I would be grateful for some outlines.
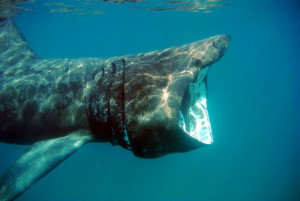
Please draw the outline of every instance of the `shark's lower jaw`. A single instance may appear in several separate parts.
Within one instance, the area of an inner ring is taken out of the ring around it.
[[[206,78],[209,68],[210,67],[205,67],[207,68],[201,70],[193,82],[189,84],[184,94],[179,115],[179,120],[178,124],[183,130],[186,133],[190,136],[205,144],[213,144],[213,138],[207,108],[206,101],[207,89],[206,82]]]

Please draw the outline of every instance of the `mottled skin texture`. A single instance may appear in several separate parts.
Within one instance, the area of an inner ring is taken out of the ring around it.
[[[113,67],[113,62],[117,58],[105,59],[41,59],[32,52],[22,36],[16,28],[12,21],[8,21],[1,29],[0,50],[1,48],[0,81],[0,140],[8,143],[27,144],[31,144],[40,140],[64,136],[74,130],[91,128],[88,122],[87,109],[88,103],[96,95],[100,96],[99,91],[106,93],[108,87],[103,79],[105,77],[109,79],[109,84],[114,80],[109,78],[116,73]],[[106,135],[105,130],[102,129],[99,138]]]
[[[0,43],[1,57],[0,72],[0,140],[4,142],[22,144],[31,144],[41,140],[64,136],[73,131],[80,129],[86,129],[92,131],[95,141],[108,141],[132,150],[137,156],[151,158],[174,152],[185,152],[199,147],[204,144],[185,134],[178,124],[179,113],[183,95],[189,83],[193,81],[199,72],[204,68],[218,60],[224,53],[227,48],[229,40],[229,35],[220,35],[190,44],[142,54],[104,59],[93,58],[71,59],[43,59],[35,55],[10,19],[0,27],[1,34]],[[125,140],[127,130],[129,142]]]

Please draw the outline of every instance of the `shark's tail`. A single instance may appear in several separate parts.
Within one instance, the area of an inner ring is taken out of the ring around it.
[[[38,57],[31,49],[29,45],[22,34],[16,26],[12,19],[8,18],[0,17],[0,69],[3,70],[3,68],[12,67],[12,66],[19,67],[30,60],[31,60]]]

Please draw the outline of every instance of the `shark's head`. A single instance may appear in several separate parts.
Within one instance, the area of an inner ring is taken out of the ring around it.
[[[136,156],[147,158],[155,158],[169,153],[189,151],[212,143],[213,139],[206,103],[207,89],[206,83],[208,72],[212,64],[221,58],[225,52],[228,46],[230,38],[228,35],[220,35],[189,44],[158,51],[135,55],[114,58],[110,59],[106,62],[106,66],[100,76],[96,87],[91,87],[97,90],[92,92],[89,99],[88,114],[92,130],[96,132],[100,140],[109,140],[114,144],[119,144],[125,148],[132,150]]]
[[[186,45],[171,48],[161,51],[157,51],[126,58],[125,78],[124,82],[125,98],[126,129],[132,150],[137,156],[149,158],[158,157],[168,153],[189,151],[202,146],[213,143],[213,138],[207,109],[206,100],[207,91],[206,80],[208,72],[212,64],[218,60],[225,52],[228,46],[230,38],[228,35],[219,35],[204,40]]]

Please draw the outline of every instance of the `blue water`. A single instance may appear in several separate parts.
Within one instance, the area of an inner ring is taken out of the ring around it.
[[[76,15],[50,14],[41,8],[26,13],[14,19],[35,52],[44,57],[109,57],[150,51],[193,42],[213,35],[226,33],[231,35],[231,43],[227,52],[221,60],[212,66],[208,79],[208,105],[214,138],[214,142],[211,146],[182,154],[172,154],[158,159],[148,160],[137,158],[130,152],[119,147],[108,144],[88,144],[56,168],[16,200],[21,201],[79,201],[83,200],[90,201],[166,201],[239,200],[250,201],[254,200],[289,201],[300,200],[300,75],[300,2],[296,0],[281,1],[277,0],[232,0],[232,6],[222,8],[213,13],[199,13],[172,11],[157,12],[146,10],[137,10],[129,9],[125,6],[108,5],[103,8],[105,15]],[[0,143],[0,174],[4,172],[27,146]]]

